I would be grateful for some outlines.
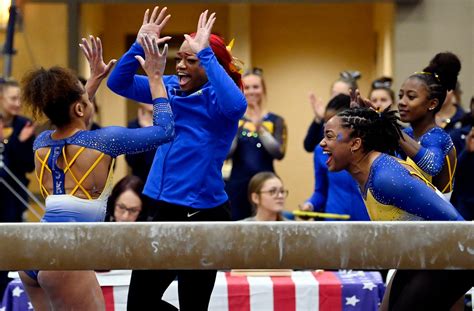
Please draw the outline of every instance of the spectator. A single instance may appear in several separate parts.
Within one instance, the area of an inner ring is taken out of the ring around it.
[[[459,82],[457,82],[455,88],[447,93],[446,98],[438,113],[436,115],[436,124],[447,132],[451,135],[453,130],[458,129],[462,127],[462,120],[466,114],[460,102],[460,100],[462,93]]]
[[[323,137],[323,128],[324,124],[323,121],[325,110],[324,104],[320,98],[317,98],[315,94],[312,91],[309,95],[309,101],[313,110],[314,118],[308,129],[304,142],[304,147],[307,152],[313,152],[318,143],[320,142]],[[360,72],[356,71],[342,71],[340,75],[339,79],[334,82],[331,87],[331,98],[339,94],[344,94],[349,95],[350,89],[354,90],[358,88],[357,81],[361,76]]]
[[[396,110],[395,100],[395,96],[393,90],[391,89],[392,85],[392,78],[386,77],[382,77],[377,79],[372,82],[371,90],[369,95],[369,99],[374,107],[379,111],[382,111],[389,107],[392,110]]]
[[[249,217],[252,213],[251,205],[246,196],[249,181],[255,174],[265,171],[274,172],[274,159],[280,160],[283,159],[286,150],[287,130],[284,119],[280,116],[266,110],[264,104],[266,93],[266,86],[261,69],[256,68],[245,73],[243,78],[244,92],[248,105],[247,111],[244,116],[239,122],[239,127],[228,156],[232,159],[232,170],[226,188],[231,203],[232,217],[233,220],[239,220]]]
[[[136,176],[131,175],[123,178],[115,185],[107,202],[107,209],[106,220],[112,222],[126,222],[145,221],[148,219],[149,215],[145,197],[142,193],[144,184],[140,178]]]
[[[25,175],[34,169],[34,163],[33,144],[35,137],[34,133],[35,127],[33,123],[28,119],[20,115],[21,108],[20,93],[20,87],[17,81],[9,80],[0,82],[0,106],[3,116],[3,125],[0,129],[2,133],[3,138],[0,144],[3,144],[3,161],[6,166],[24,186],[28,186],[29,181]],[[26,208],[13,192],[17,193],[28,203],[28,197],[26,193],[4,169],[0,167],[0,176],[12,187],[12,191],[6,188],[4,184],[0,184],[0,222],[21,222],[23,213]]]
[[[285,189],[280,178],[272,172],[261,172],[253,176],[249,182],[248,191],[248,198],[252,205],[253,206],[255,215],[244,219],[244,221],[277,221],[288,220],[281,215],[285,205],[285,200],[288,195],[288,190]]]

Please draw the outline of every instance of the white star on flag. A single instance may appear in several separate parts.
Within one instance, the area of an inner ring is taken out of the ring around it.
[[[347,298],[346,296],[345,300],[346,298],[346,305],[349,305],[356,306],[357,303],[361,301],[354,295],[354,296]]]
[[[1,309],[0,307],[0,311],[6,311],[6,307],[2,307]]]
[[[30,302],[28,302],[28,309],[30,309],[28,310],[33,309],[32,303]]]
[[[371,291],[374,289],[372,288],[376,288],[378,286],[376,285],[372,282],[364,282],[363,285],[363,289],[369,289],[367,290]]]
[[[12,296],[16,297],[20,297],[22,293],[23,292],[25,291],[20,288],[21,287],[16,286],[12,292]]]

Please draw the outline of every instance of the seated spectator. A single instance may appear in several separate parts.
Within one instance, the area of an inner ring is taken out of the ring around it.
[[[253,176],[249,183],[248,190],[248,197],[255,211],[255,216],[244,219],[244,221],[277,221],[288,220],[281,215],[285,205],[285,200],[288,195],[288,190],[285,189],[281,180],[277,175],[272,172],[262,172]]]
[[[107,212],[106,221],[115,222],[126,222],[145,221],[149,215],[145,197],[142,194],[144,183],[136,176],[131,175],[123,178],[115,185],[107,202]]]

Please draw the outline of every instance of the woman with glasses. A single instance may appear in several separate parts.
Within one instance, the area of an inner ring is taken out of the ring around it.
[[[134,175],[130,175],[123,178],[115,185],[107,202],[107,212],[106,219],[112,222],[128,222],[143,221],[147,220],[148,214],[148,210],[143,193],[142,195],[144,184],[140,178]]]
[[[288,190],[285,189],[281,180],[278,176],[271,172],[261,172],[252,177],[249,183],[248,192],[248,198],[254,209],[256,215],[243,219],[246,221],[277,221],[288,220],[281,215],[281,213],[285,206],[285,200],[288,195]]]
[[[232,169],[230,177],[227,183],[226,190],[230,198],[233,220],[240,220],[249,217],[252,212],[251,204],[248,200],[246,194],[249,181],[255,174],[265,171],[274,172],[274,159],[279,160],[283,159],[286,149],[287,130],[284,119],[280,116],[268,111],[264,106],[266,94],[266,86],[262,70],[257,68],[254,68],[243,75],[244,94],[247,100],[248,107],[244,116],[240,119],[238,131],[235,137],[228,157],[232,159]]]

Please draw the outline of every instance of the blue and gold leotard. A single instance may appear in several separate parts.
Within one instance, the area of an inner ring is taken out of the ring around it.
[[[385,154],[381,154],[372,164],[367,182],[362,192],[365,204],[371,220],[391,221],[396,220],[464,220],[461,216],[451,204],[438,195],[423,181],[415,177],[394,158]]]
[[[448,166],[449,182],[438,189],[443,193],[451,193],[453,188],[454,177],[456,166],[456,157],[454,157],[454,163],[451,163],[449,156],[450,151],[455,147],[449,135],[440,127],[434,127],[420,137],[419,142],[421,147],[419,151],[413,159],[407,157],[407,162],[412,162],[428,181],[432,182],[432,178],[440,173],[444,165],[446,158],[446,165]],[[414,138],[414,133],[412,128],[408,128],[403,131],[412,138]]]
[[[35,156],[40,166],[36,173],[40,186],[40,192],[46,199],[46,213],[41,221],[48,222],[78,222],[103,221],[105,214],[107,199],[110,193],[111,187],[113,160],[110,167],[106,183],[99,197],[94,200],[82,184],[106,155],[113,159],[122,154],[138,153],[152,149],[160,145],[171,141],[174,136],[174,125],[173,116],[168,101],[162,98],[154,99],[154,126],[137,129],[130,129],[113,126],[91,131],[80,131],[67,138],[56,140],[51,137],[53,131],[46,131],[40,134],[34,143]],[[75,163],[80,154],[87,149],[99,150],[99,154],[88,170],[81,176],[76,176],[71,168]],[[43,183],[44,173],[52,174],[53,190],[50,194]],[[75,145],[81,147],[70,160],[66,156],[66,145]],[[67,174],[75,183],[75,187],[67,194],[65,188],[65,178]],[[88,199],[77,198],[74,194],[80,189]],[[42,158],[37,152],[42,148],[48,148],[46,155]],[[65,164],[65,168],[60,168],[57,163],[61,156]]]

